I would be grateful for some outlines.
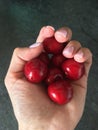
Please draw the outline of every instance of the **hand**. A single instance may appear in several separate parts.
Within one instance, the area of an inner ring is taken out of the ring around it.
[[[85,73],[83,77],[77,81],[74,81],[71,83],[73,87],[74,94],[72,99],[68,104],[60,106],[52,102],[47,95],[45,87],[40,84],[39,85],[30,83],[26,80],[25,79],[23,72],[23,68],[26,62],[36,57],[42,52],[43,48],[42,44],[39,44],[28,47],[22,48],[16,48],[14,51],[10,65],[7,74],[5,78],[5,84],[7,88],[13,107],[16,118],[18,122],[19,128],[19,130],[68,130],[72,130],[75,128],[79,121],[83,113],[84,106],[85,104],[85,100],[87,88],[87,81],[90,68],[90,67],[92,63],[92,55],[89,49],[87,48],[83,48],[79,42],[74,40],[71,41],[72,34],[71,30],[67,27],[63,27],[59,29],[56,31],[50,26],[46,26],[48,27],[43,27],[40,31],[39,35],[36,41],[42,43],[43,41],[46,37],[50,37],[54,35],[57,40],[63,44],[63,42],[69,41],[69,42],[63,51],[63,55],[68,58],[73,58],[78,62],[84,62],[85,68]]]

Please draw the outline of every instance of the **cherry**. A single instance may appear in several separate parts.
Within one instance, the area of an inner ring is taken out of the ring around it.
[[[48,74],[45,81],[46,81],[47,84],[49,84],[60,79],[64,79],[64,77],[63,73],[60,69],[56,67],[53,67],[48,70]]]
[[[26,63],[24,67],[24,72],[25,76],[29,81],[34,83],[38,83],[45,79],[45,78],[47,74],[48,69],[46,64],[39,59],[37,58],[34,59]]]
[[[43,42],[43,46],[45,51],[48,53],[56,54],[61,53],[64,47],[64,44],[60,43],[57,41],[56,40],[54,37],[49,37],[51,38],[46,38]]]
[[[58,55],[53,55],[51,58],[52,63],[56,66],[59,67],[61,67],[62,63],[64,62],[66,58],[61,54],[56,54]]]
[[[80,79],[83,75],[85,71],[84,66],[84,64],[83,63],[79,63],[77,62],[73,59],[68,59],[64,61],[62,65],[62,68],[66,75],[66,77],[72,80],[76,80]]]
[[[49,63],[49,59],[50,61],[48,54],[45,52],[43,52],[37,57],[44,62],[44,63],[48,65]]]
[[[62,105],[68,103],[72,98],[73,94],[73,90],[69,82],[64,80],[59,80],[57,81],[56,81],[49,85],[48,90],[48,94],[51,100],[52,100],[58,104]]]
[[[33,83],[38,83],[42,82],[45,83],[48,89],[48,94],[51,100],[58,104],[65,104],[69,102],[72,99],[73,95],[73,89],[69,81],[73,80],[77,80],[81,78],[85,72],[85,68],[83,63],[79,63],[77,62],[72,58],[68,59],[63,56],[62,53],[63,50],[67,43],[68,42],[63,43],[59,43],[55,38],[54,35],[53,37],[47,38],[44,40],[42,44],[43,44],[44,52],[41,53],[37,58],[33,59],[32,60],[27,62],[24,67],[24,74],[28,81],[32,82]],[[65,77],[66,75],[66,79]]]

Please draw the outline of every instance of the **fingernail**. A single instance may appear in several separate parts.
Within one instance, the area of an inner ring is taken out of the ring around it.
[[[66,38],[67,36],[67,31],[65,30],[61,32],[59,31],[56,32],[56,33],[58,36]]]
[[[74,47],[72,46],[68,47],[66,47],[63,52],[64,55],[69,55],[73,53],[74,51]]]
[[[80,51],[74,56],[78,59],[82,59],[84,57],[84,53],[81,51]]]
[[[29,48],[33,48],[37,47],[41,45],[41,42],[35,42],[37,43],[33,43],[33,44],[29,46]]]
[[[54,27],[53,27],[49,25],[45,27],[47,28],[45,29],[52,28],[50,29],[55,30]]]

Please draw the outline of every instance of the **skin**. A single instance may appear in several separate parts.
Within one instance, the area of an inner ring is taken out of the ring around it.
[[[64,49],[62,53],[65,57],[69,58],[73,58],[78,62],[84,63],[85,67],[85,73],[83,77],[77,81],[72,81],[71,83],[73,87],[74,94],[72,99],[68,104],[64,105],[58,105],[52,102],[47,95],[46,87],[41,84],[33,84],[27,81],[24,76],[23,73],[23,68],[26,62],[36,57],[43,51],[43,47],[41,43],[39,46],[30,48],[28,47],[21,48],[17,48],[14,50],[9,68],[5,78],[5,84],[8,91],[10,97],[17,122],[18,122],[19,130],[70,130],[74,130],[82,116],[84,108],[87,89],[87,81],[89,72],[92,62],[92,54],[88,48],[83,48],[79,42],[75,40],[71,40],[72,34],[72,30],[67,27],[63,27],[55,31],[54,27],[48,26],[44,26],[46,27],[42,27],[37,38],[36,42],[43,42],[43,41],[46,37],[50,37],[54,35],[56,39],[57,40],[62,44],[64,43],[62,42],[70,41]]]

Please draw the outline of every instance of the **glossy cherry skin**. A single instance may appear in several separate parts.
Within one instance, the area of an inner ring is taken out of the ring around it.
[[[67,59],[61,54],[56,54],[58,55],[53,55],[51,58],[51,62],[56,66],[61,68],[62,63]]]
[[[56,67],[53,67],[48,69],[48,74],[45,81],[47,85],[48,83],[48,85],[55,81],[56,81],[60,79],[64,79],[64,74],[63,73],[60,69]]]
[[[24,69],[24,74],[25,76],[28,80],[29,81],[34,83],[38,83],[45,79],[45,78],[47,75],[48,69],[46,64],[39,59],[37,58],[34,59],[26,63]]]
[[[37,57],[44,62],[44,63],[48,65],[50,60],[48,54],[45,52],[43,52]]]
[[[62,68],[67,78],[71,79],[72,80],[77,80],[81,78],[85,72],[84,64],[82,63],[77,62],[73,59],[68,59],[64,61],[62,65]]]
[[[60,43],[57,41],[56,40],[54,37],[49,37],[51,38],[47,38],[43,41],[43,45],[44,49],[46,52],[52,54],[50,53],[54,54],[58,54],[61,53],[64,47],[64,44]]]
[[[48,94],[51,100],[58,104],[62,105],[67,103],[72,99],[73,95],[73,89],[68,81],[63,80],[60,80],[56,81],[49,85],[48,90]]]

